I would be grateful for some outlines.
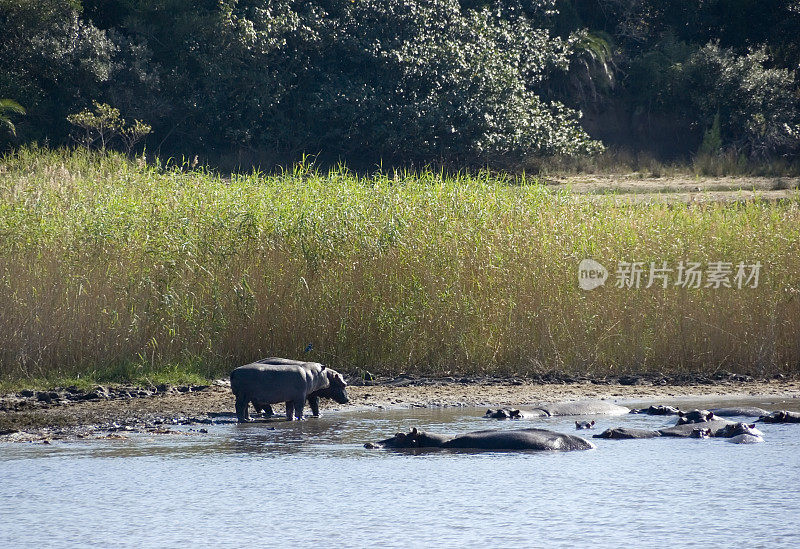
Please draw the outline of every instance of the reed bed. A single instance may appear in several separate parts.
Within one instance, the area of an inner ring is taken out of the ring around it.
[[[797,201],[685,205],[621,203],[613,197],[588,199],[565,192],[554,192],[524,177],[513,180],[487,173],[446,175],[432,171],[379,173],[364,178],[342,167],[320,172],[305,164],[275,175],[255,173],[222,177],[207,171],[154,165],[110,153],[23,148],[0,160],[0,380],[81,376],[100,379],[136,379],[149,373],[170,371],[207,377],[225,375],[233,367],[271,354],[317,360],[351,373],[447,375],[533,375],[548,372],[593,376],[651,372],[714,372],[721,369],[756,375],[800,372],[800,206]],[[681,261],[762,263],[758,287],[686,289],[677,285],[617,289],[614,272],[620,261],[677,265]],[[578,263],[592,257],[611,271],[605,285],[589,292],[578,288]]]

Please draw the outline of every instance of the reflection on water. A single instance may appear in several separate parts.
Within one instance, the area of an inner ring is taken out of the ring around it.
[[[800,516],[800,425],[763,425],[765,444],[735,445],[719,440],[660,439],[619,441],[595,439],[598,450],[570,453],[429,451],[420,454],[364,449],[363,442],[379,440],[415,426],[435,432],[452,434],[486,428],[505,429],[538,426],[575,434],[574,417],[505,421],[482,419],[483,408],[368,410],[334,413],[302,422],[270,421],[244,425],[224,424],[208,426],[208,434],[136,435],[125,441],[0,445],[0,547],[73,546],[155,547],[241,545],[263,546],[329,544],[351,546],[476,546],[571,547],[590,544],[612,546],[770,546],[796,546]],[[675,423],[671,417],[632,415],[619,417],[596,416],[597,429],[578,433],[587,436],[613,426],[656,428]],[[735,404],[759,405],[768,409],[799,409],[798,402],[751,400]],[[683,409],[709,402],[679,402]]]

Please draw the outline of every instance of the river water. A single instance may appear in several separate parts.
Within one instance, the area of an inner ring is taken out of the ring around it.
[[[765,444],[730,444],[721,439],[598,440],[596,450],[572,452],[474,452],[366,450],[363,442],[380,440],[415,426],[434,432],[455,434],[477,429],[543,427],[574,434],[575,417],[512,421],[483,420],[481,408],[350,410],[300,422],[273,421],[242,425],[227,423],[206,426],[208,434],[133,435],[127,440],[57,442],[51,445],[0,443],[0,547],[264,547],[321,545],[355,547],[578,547],[587,545],[621,547],[794,547],[800,546],[800,425],[761,425]],[[630,415],[619,417],[594,416],[598,428],[577,434],[594,434],[613,426],[656,428],[674,423],[675,417]],[[749,399],[746,403],[772,409],[799,409],[800,403]],[[687,410],[695,404],[685,400],[678,405]]]

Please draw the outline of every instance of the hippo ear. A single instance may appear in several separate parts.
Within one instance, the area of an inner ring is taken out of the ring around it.
[[[749,428],[754,429],[756,426],[754,422],[753,424],[749,424],[748,426]]]
[[[417,435],[418,433],[418,431],[416,427],[413,427],[411,431],[411,432],[413,435]]]
[[[590,425],[594,426],[595,425],[595,421],[593,419],[590,424]]]

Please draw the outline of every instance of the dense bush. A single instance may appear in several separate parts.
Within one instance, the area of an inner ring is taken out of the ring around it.
[[[69,133],[65,118],[98,101],[119,109],[122,117],[142,120],[154,128],[147,147],[160,153],[290,160],[307,153],[373,167],[380,160],[399,162],[447,161],[489,163],[537,155],[586,153],[600,148],[581,126],[598,139],[657,155],[694,154],[719,114],[720,146],[759,157],[795,152],[800,144],[796,131],[800,101],[800,9],[795,1],[710,0],[317,0],[0,0],[0,97],[16,100],[30,113],[19,121],[19,140],[63,142]]]

